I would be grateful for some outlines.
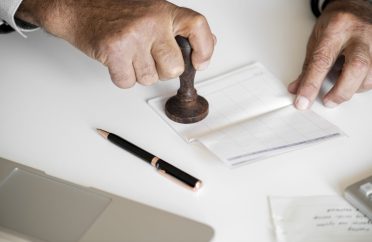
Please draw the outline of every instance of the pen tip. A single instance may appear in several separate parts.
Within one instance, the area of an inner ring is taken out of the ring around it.
[[[109,133],[108,132],[101,129],[96,129],[99,134],[106,139],[108,138]]]

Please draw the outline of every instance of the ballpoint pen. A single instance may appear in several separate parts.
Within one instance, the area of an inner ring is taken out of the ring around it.
[[[201,187],[202,183],[200,180],[190,175],[176,167],[148,152],[125,140],[117,135],[113,134],[101,129],[97,129],[97,131],[101,136],[110,141],[116,145],[138,157],[147,162],[157,169],[159,173],[173,180],[181,185],[194,191],[196,191]]]

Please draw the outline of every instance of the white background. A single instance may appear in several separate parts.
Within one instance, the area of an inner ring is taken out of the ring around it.
[[[372,173],[372,92],[355,96],[352,100],[336,109],[330,110],[317,103],[313,109],[345,131],[347,137],[337,139],[308,148],[233,169],[227,167],[200,146],[187,144],[145,104],[147,99],[178,89],[178,80],[159,83],[151,87],[136,86],[128,90],[117,89],[111,82],[105,67],[90,59],[63,41],[39,31],[28,34],[28,40],[14,33],[0,36],[0,156],[43,170],[49,174],[83,185],[94,187],[182,215],[211,225],[216,232],[213,242],[239,241],[274,241],[267,199],[269,195],[298,196],[340,194],[347,185]],[[199,81],[258,60],[286,84],[298,77],[304,56],[306,43],[315,20],[310,11],[309,1],[206,0],[173,1],[201,12],[208,18],[212,29],[219,41],[209,70],[196,74]],[[145,163],[102,139],[95,131],[97,127],[111,131],[133,142],[196,176],[204,181],[204,188],[198,193],[193,193],[166,180]]]

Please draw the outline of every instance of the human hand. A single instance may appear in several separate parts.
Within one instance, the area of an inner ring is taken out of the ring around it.
[[[343,66],[341,74],[333,87],[323,98],[324,105],[329,108],[333,108],[342,103],[351,99],[356,92],[360,92],[372,89],[372,4],[367,1],[359,0],[334,0],[329,3],[318,20],[310,37],[307,48],[307,52],[302,72],[296,81],[293,82],[287,87],[290,92],[297,95],[294,104],[298,109],[303,110],[311,106],[318,94],[321,86],[327,74],[330,70],[339,56],[344,56],[345,62]]]
[[[69,42],[81,50],[86,54],[107,66],[112,80],[116,85],[122,88],[128,88],[134,85],[136,81],[144,85],[150,85],[161,79],[169,79],[177,77],[184,72],[183,58],[174,36],[180,35],[188,38],[193,48],[192,63],[197,70],[202,70],[207,67],[211,58],[216,40],[212,33],[205,17],[190,9],[179,7],[164,0],[78,0],[24,0],[16,14],[17,18],[42,27],[48,32]]]

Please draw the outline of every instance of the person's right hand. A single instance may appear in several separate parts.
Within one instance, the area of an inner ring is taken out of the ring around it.
[[[174,36],[180,35],[189,39],[193,49],[192,62],[196,70],[202,70],[207,67],[213,52],[216,39],[212,33],[205,17],[190,9],[179,7],[164,0],[78,0],[24,0],[16,14],[18,18],[41,27],[53,35],[65,39],[91,57],[99,61],[108,67],[111,78],[116,85],[122,88],[128,88],[134,85],[136,81],[144,85],[150,85],[161,79],[169,79],[177,77],[184,71],[184,64],[182,55]]]

